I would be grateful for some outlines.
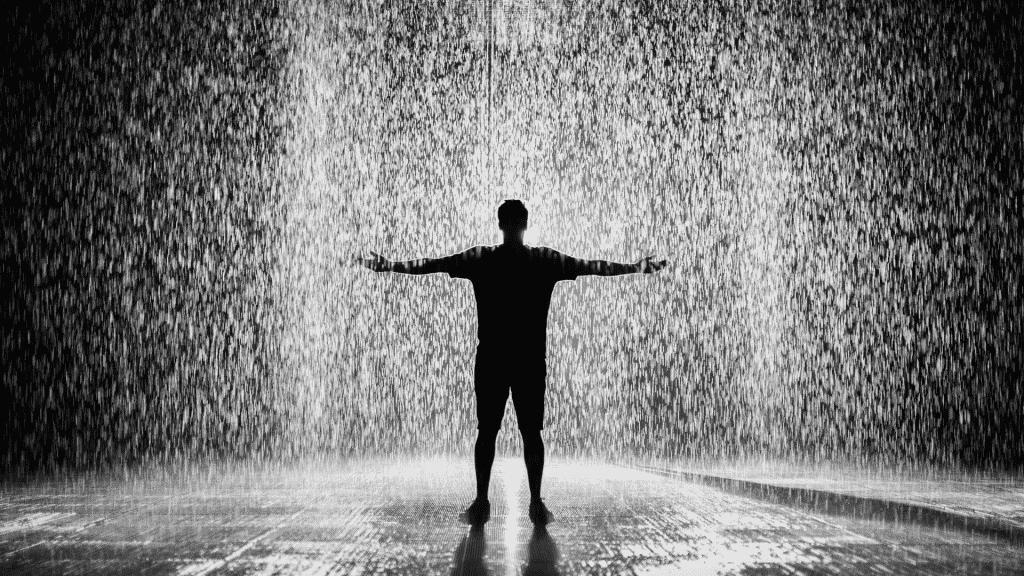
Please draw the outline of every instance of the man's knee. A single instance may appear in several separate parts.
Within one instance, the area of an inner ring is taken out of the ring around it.
[[[543,448],[543,443],[540,430],[520,430],[520,432],[524,446],[527,449],[535,447]]]
[[[495,441],[500,429],[498,428],[491,428],[482,428],[478,429],[478,441],[488,441],[493,442]]]

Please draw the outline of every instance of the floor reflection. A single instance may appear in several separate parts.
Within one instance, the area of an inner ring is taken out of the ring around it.
[[[527,549],[527,563],[523,570],[523,576],[559,576],[556,565],[558,560],[558,548],[545,527],[534,527]]]
[[[490,574],[485,563],[486,541],[483,526],[472,527],[468,535],[464,536],[454,551],[452,576],[484,576]]]
[[[458,544],[453,554],[452,576],[470,576],[491,575],[485,560],[486,552],[486,537],[483,527],[474,527]],[[545,527],[535,527],[527,546],[525,564],[522,571],[522,576],[560,576],[557,566],[559,555],[557,546]]]

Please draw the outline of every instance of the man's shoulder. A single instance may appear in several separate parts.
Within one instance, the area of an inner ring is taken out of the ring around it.
[[[565,255],[559,251],[547,246],[532,246],[530,248],[531,256],[536,259],[549,260],[557,260],[565,258]]]
[[[456,253],[455,256],[459,256],[466,259],[477,259],[485,256],[493,252],[495,247],[486,245],[477,245]]]
[[[463,278],[470,279],[478,274],[483,261],[487,260],[492,247],[480,245],[477,245],[451,255],[444,258],[444,267],[446,272],[453,278]]]
[[[462,253],[469,258],[476,259],[484,258],[493,254],[496,252],[497,246],[491,245],[475,245]]]

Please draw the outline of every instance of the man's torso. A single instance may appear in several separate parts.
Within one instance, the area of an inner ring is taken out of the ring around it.
[[[538,357],[543,358],[546,352],[546,327],[551,295],[556,281],[575,278],[573,274],[566,274],[558,259],[565,257],[550,248],[500,245],[479,247],[466,252],[471,261],[457,277],[466,277],[472,281],[477,302],[479,349],[489,356],[506,356],[513,362],[515,358]]]

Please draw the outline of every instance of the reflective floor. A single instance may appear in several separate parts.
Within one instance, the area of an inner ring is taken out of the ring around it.
[[[641,574],[1024,574],[1024,546],[964,532],[819,514],[728,493],[707,486],[618,466],[552,462],[545,477],[545,500],[557,518],[547,531],[534,531],[526,515],[527,491],[523,466],[517,459],[497,462],[491,494],[493,519],[479,532],[457,523],[458,513],[471,501],[472,465],[464,460],[421,460],[405,462],[357,462],[276,470],[154,471],[141,478],[4,485],[0,506],[0,574],[264,574],[311,575],[358,574]]]

